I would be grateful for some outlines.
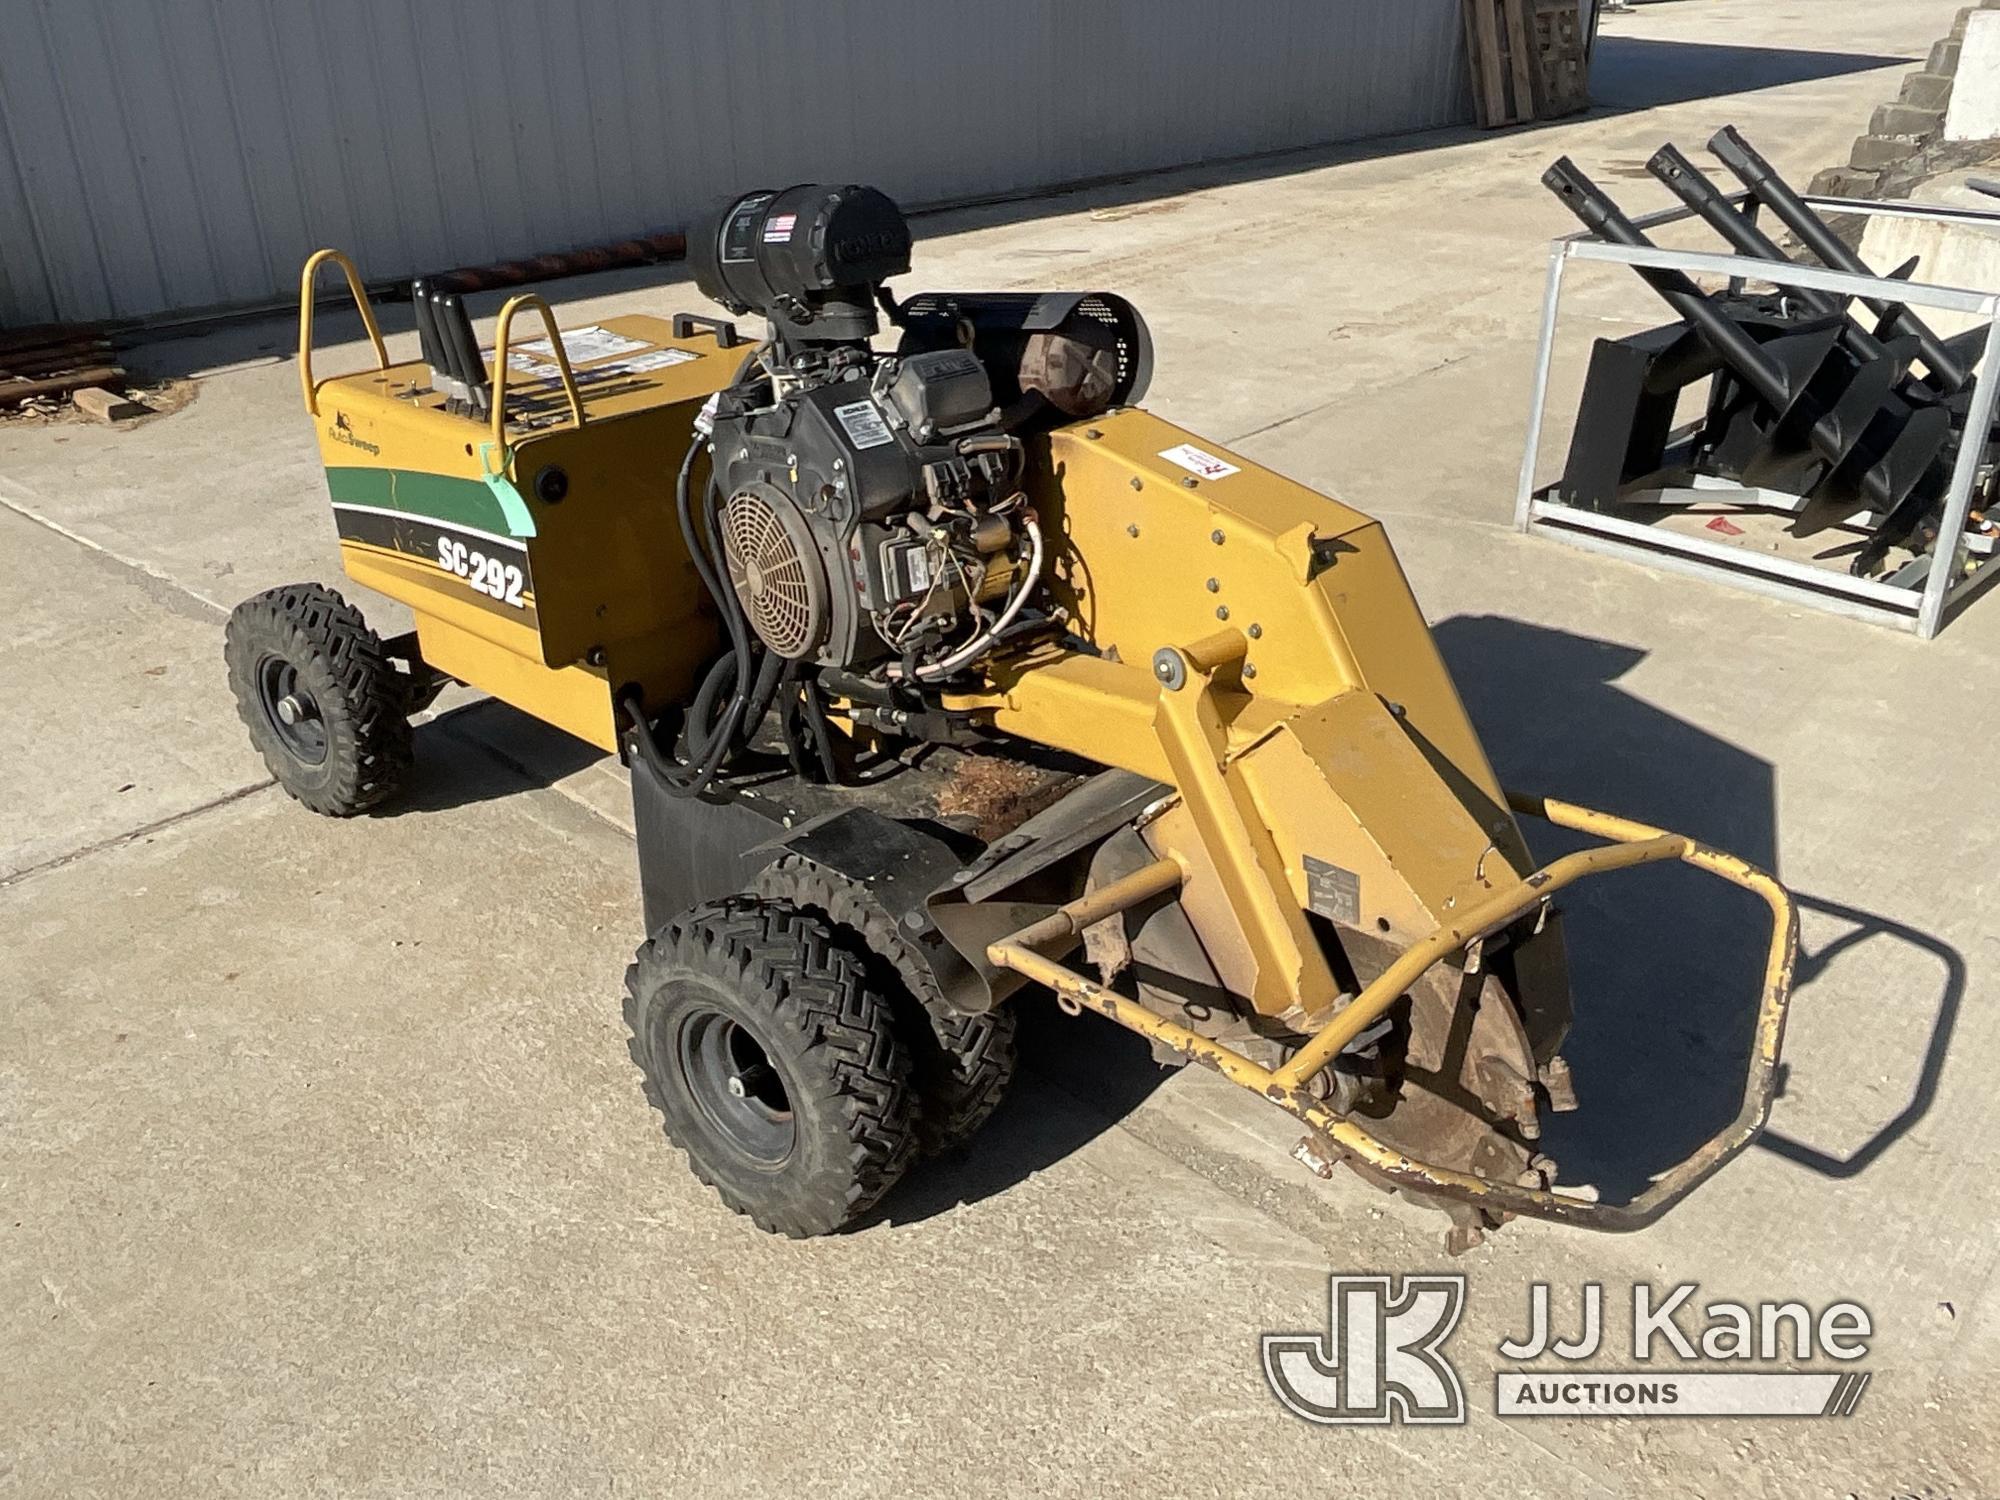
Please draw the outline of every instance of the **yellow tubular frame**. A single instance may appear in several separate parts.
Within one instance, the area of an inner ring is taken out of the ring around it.
[[[344,275],[350,293],[360,314],[381,370],[388,370],[390,363],[384,340],[355,266],[349,257],[336,249],[321,249],[307,259],[301,272],[298,358],[302,395],[308,414],[318,416],[317,385],[313,378],[311,365],[313,344],[314,286],[319,267],[330,261],[337,265]]]
[[[1632,1231],[1648,1225],[1752,1141],[1768,1121],[1797,952],[1798,923],[1791,897],[1774,878],[1740,859],[1663,830],[1563,802],[1508,793],[1514,810],[1609,841],[1607,845],[1566,856],[1529,875],[1521,885],[1468,908],[1454,925],[1409,948],[1278,1071],[1267,1070],[1226,1046],[1156,1014],[1036,951],[1051,942],[1073,939],[1091,924],[1178,888],[1185,875],[1177,862],[1167,857],[1096,890],[988,947],[989,962],[1051,988],[1067,1009],[1090,1008],[1270,1099],[1310,1127],[1297,1155],[1324,1176],[1339,1155],[1380,1176],[1425,1194],[1469,1202],[1494,1214],[1535,1217],[1606,1231]],[[1772,910],[1772,929],[1751,1059],[1741,1107],[1729,1125],[1626,1204],[1600,1204],[1551,1190],[1498,1182],[1412,1159],[1326,1107],[1303,1086],[1435,963],[1546,905],[1556,892],[1585,877],[1670,860],[1685,862],[1759,895]]]
[[[496,453],[505,454],[505,400],[512,321],[516,313],[525,308],[533,309],[540,315],[559,368],[561,382],[575,426],[581,428],[585,423],[585,412],[570,362],[552,311],[544,299],[533,293],[523,293],[511,298],[503,305],[497,318],[492,386],[492,442]]]

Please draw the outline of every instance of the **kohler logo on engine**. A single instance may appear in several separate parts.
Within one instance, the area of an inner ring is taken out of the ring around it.
[[[887,231],[844,237],[829,247],[832,257],[843,262],[860,260],[868,256],[892,252],[897,246],[897,236]]]

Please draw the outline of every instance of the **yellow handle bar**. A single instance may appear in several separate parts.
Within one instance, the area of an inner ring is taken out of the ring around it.
[[[319,268],[329,261],[337,265],[344,275],[349,291],[361,316],[381,369],[389,369],[390,362],[384,341],[370,303],[353,262],[342,252],[327,247],[316,252],[305,262],[301,275],[298,361],[304,405],[311,416],[318,416],[317,386],[312,374],[314,287]]]
[[[497,320],[492,387],[492,442],[497,453],[505,454],[505,400],[512,321],[516,313],[524,309],[532,309],[540,314],[559,370],[561,382],[575,426],[579,428],[585,424],[585,412],[572,368],[552,311],[544,299],[533,293],[521,293],[510,299],[503,305]]]

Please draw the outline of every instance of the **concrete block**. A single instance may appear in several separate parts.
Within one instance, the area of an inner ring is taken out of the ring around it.
[[[1872,198],[1877,186],[1877,173],[1873,170],[1850,167],[1834,167],[1822,171],[1812,179],[1808,189],[1811,195],[1852,198]]]
[[[1945,110],[1900,103],[1888,103],[1877,107],[1871,120],[1869,134],[1881,136],[1906,136],[1921,139],[1933,137],[1943,128]]]
[[[1965,33],[1959,69],[1944,127],[1945,138],[1956,141],[2000,139],[2000,11],[1984,10],[1974,13]]]
[[[153,409],[144,404],[102,387],[92,386],[78,389],[72,395],[72,401],[79,411],[101,423],[111,424],[150,414]]]
[[[1970,225],[1872,217],[1867,223],[1860,249],[1863,260],[1878,273],[1888,273],[1915,255],[1918,262],[1914,278],[1918,282],[1982,291],[2000,290],[2000,235]],[[1935,179],[1921,188],[1922,201],[1991,211],[1995,203],[1965,186],[1965,179],[1977,172],[1958,172]],[[1984,322],[1978,316],[1918,307],[1924,320],[1948,336]]]
[[[1950,75],[1922,71],[1905,75],[1900,96],[1901,102],[1928,108],[1946,109],[1952,97],[1954,80]]]
[[[1950,75],[1956,72],[1960,61],[1962,38],[1949,36],[1934,43],[1926,64],[1926,70],[1937,74]]]
[[[1869,135],[1861,137],[1855,141],[1850,158],[1850,165],[1854,168],[1870,171],[1876,171],[1895,166],[1907,160],[1920,148],[1908,137],[1886,137]]]

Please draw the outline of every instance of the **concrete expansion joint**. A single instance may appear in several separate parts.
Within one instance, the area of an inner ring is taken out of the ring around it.
[[[0,891],[5,891],[32,878],[74,865],[99,853],[124,846],[155,834],[187,823],[275,786],[274,778],[266,777],[256,782],[236,788],[217,797],[135,828],[94,841],[79,848],[15,871],[0,873]]]
[[[20,487],[0,478],[0,507],[88,551],[128,572],[141,587],[157,598],[163,593],[169,594],[174,605],[191,602],[215,619],[226,620],[229,612],[223,605],[191,590],[176,580],[136,560],[117,553],[96,540],[58,522],[22,501]]]

